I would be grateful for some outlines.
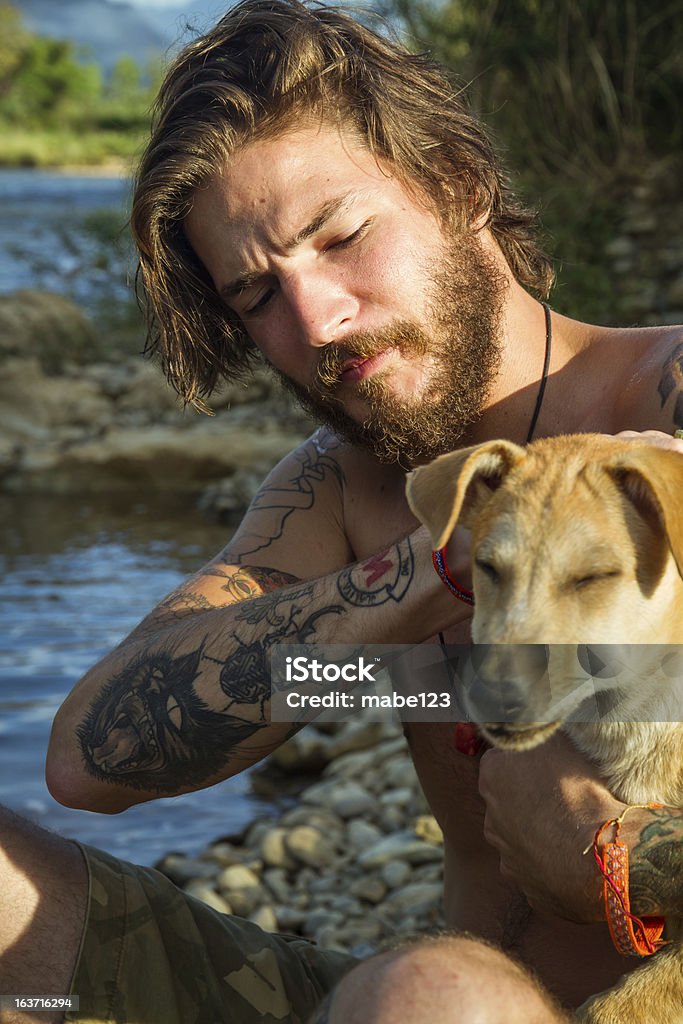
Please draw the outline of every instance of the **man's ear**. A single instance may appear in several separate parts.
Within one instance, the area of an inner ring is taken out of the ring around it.
[[[683,454],[673,450],[646,444],[631,443],[626,449],[621,451],[607,467],[624,493],[646,519],[655,520],[658,526],[665,534],[680,576],[683,577]]]
[[[408,477],[406,491],[408,503],[413,513],[429,529],[434,550],[446,544],[459,518],[468,526],[475,511],[501,483],[509,470],[526,456],[525,448],[504,440],[497,440],[443,455],[427,465],[414,470]]]

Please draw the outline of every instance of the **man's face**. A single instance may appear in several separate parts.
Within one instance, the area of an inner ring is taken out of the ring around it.
[[[240,319],[254,344],[302,403],[337,432],[383,459],[413,466],[457,445],[467,427],[479,417],[499,365],[498,332],[505,283],[502,275],[474,232],[448,237],[436,213],[377,161],[357,137],[331,126],[315,126],[244,146],[206,188],[197,192],[185,226],[187,237],[232,313]]]

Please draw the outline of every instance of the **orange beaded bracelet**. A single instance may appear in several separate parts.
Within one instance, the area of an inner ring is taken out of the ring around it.
[[[603,895],[607,920],[614,946],[620,955],[645,957],[657,952],[665,943],[662,937],[666,920],[661,917],[639,918],[631,912],[629,892],[629,865],[628,846],[618,838],[625,815],[634,807],[659,808],[659,803],[627,807],[619,817],[607,821],[597,830],[593,843],[593,854],[603,878]],[[603,832],[611,825],[615,827],[614,838],[609,842],[600,843]]]

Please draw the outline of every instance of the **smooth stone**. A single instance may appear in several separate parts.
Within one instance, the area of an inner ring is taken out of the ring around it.
[[[384,909],[389,910],[395,915],[411,914],[417,916],[433,910],[439,910],[443,896],[443,886],[439,883],[417,882],[393,891],[384,902]]]
[[[438,823],[433,815],[429,814],[425,814],[417,817],[415,821],[414,828],[415,835],[426,842],[436,845],[443,845],[443,833]]]
[[[348,843],[356,850],[363,850],[380,841],[383,837],[383,833],[377,826],[362,819],[351,819],[348,824],[346,836]]]
[[[442,859],[442,850],[415,837],[413,833],[404,830],[386,837],[378,843],[360,853],[358,857],[358,865],[364,868],[380,868],[391,860],[404,860],[411,864],[418,864]]]
[[[374,904],[380,903],[386,895],[387,891],[387,885],[382,879],[372,876],[368,876],[359,879],[351,884],[349,888],[350,894]]]
[[[260,846],[260,853],[265,864],[271,867],[293,870],[296,866],[296,861],[288,852],[285,845],[286,829],[276,826],[271,828],[262,838]]]
[[[208,906],[221,913],[230,914],[234,912],[232,907],[225,898],[214,890],[206,881],[197,879],[188,882],[183,891],[188,895],[195,897]]]
[[[260,907],[249,915],[249,920],[267,932],[274,933],[278,931],[278,921],[274,910],[272,906],[266,904]]]
[[[393,889],[406,884],[411,875],[412,870],[409,864],[404,861],[398,860],[392,860],[383,865],[380,872],[382,880],[384,881],[388,888]]]
[[[284,844],[288,853],[298,860],[311,867],[327,867],[335,860],[335,847],[333,842],[326,836],[311,826],[301,825],[291,829],[284,837]]]

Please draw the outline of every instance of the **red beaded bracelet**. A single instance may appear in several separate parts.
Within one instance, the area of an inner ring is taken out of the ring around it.
[[[444,548],[432,551],[432,559],[435,570],[448,589],[460,600],[470,605],[474,605],[474,595],[472,591],[466,588],[455,580],[452,576],[448,567]]]

